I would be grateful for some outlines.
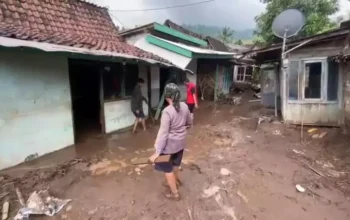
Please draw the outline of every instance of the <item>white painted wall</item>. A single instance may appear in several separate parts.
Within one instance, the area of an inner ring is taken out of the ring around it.
[[[148,34],[146,33],[138,33],[140,34],[133,35],[126,37],[125,38],[127,43],[131,45],[135,45],[139,39],[140,40],[142,38],[143,38]]]
[[[160,70],[159,66],[152,66],[151,69],[151,106],[152,108],[156,108],[158,106],[160,99]]]
[[[68,62],[67,58],[44,53],[40,54],[30,54],[18,51],[11,52],[7,51],[0,51],[0,156],[0,169],[16,165],[24,161],[26,157],[37,152],[40,156],[74,144],[73,128],[70,91],[68,69]]]
[[[186,69],[192,70],[193,74],[187,73],[187,76],[190,81],[195,84],[197,84],[197,59],[192,59],[188,65],[187,65]]]
[[[104,105],[105,122],[106,128],[106,133],[110,133],[116,131],[127,128],[133,125],[135,121],[135,117],[131,110],[130,104],[130,100],[119,100],[121,101],[107,102]],[[148,107],[145,102],[144,104],[143,102],[143,108],[145,115],[148,115]]]
[[[133,125],[135,121],[135,117],[131,110],[131,105],[130,100],[123,100],[111,102],[106,102],[104,105],[105,123],[106,129],[106,133],[111,133],[123,129],[127,128]],[[144,97],[147,99],[147,93],[148,89],[147,84],[147,66],[144,64],[139,64],[139,77],[144,79],[145,83],[141,90]],[[143,110],[146,116],[148,115],[148,107],[146,103],[143,103]],[[159,88],[159,82],[158,85]]]

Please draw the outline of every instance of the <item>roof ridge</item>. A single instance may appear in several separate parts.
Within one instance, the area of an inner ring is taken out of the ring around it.
[[[93,3],[88,0],[73,0],[79,2],[80,2],[84,4],[92,6],[98,8],[107,10],[109,9],[105,6],[101,6],[95,3]]]

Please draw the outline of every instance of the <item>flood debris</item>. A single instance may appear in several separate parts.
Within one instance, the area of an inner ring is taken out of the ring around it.
[[[9,219],[8,218],[8,216],[10,205],[10,204],[8,200],[9,199],[6,199],[3,204],[2,211],[2,218],[0,219],[5,220]]]
[[[298,184],[295,186],[298,192],[299,192],[303,193],[307,190],[299,184]]]
[[[69,199],[64,200],[60,199],[50,196],[48,191],[47,190],[44,190],[40,191],[34,191],[29,197],[24,207],[22,207],[14,218],[14,220],[21,220],[28,219],[30,215],[42,215],[53,216],[60,212],[64,206],[68,204],[71,200]]]
[[[229,170],[225,168],[221,168],[220,173],[220,174],[224,176],[228,176],[233,173]]]
[[[308,131],[308,133],[312,133],[318,130],[317,128],[310,128]]]
[[[236,194],[246,203],[248,203],[249,200],[248,199],[242,192],[238,189]]]

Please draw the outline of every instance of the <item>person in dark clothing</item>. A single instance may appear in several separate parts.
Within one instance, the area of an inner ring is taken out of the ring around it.
[[[131,102],[131,110],[135,116],[136,117],[133,129],[133,133],[135,133],[136,130],[139,123],[141,122],[143,127],[144,131],[146,130],[145,119],[146,118],[144,113],[143,110],[143,101],[144,101],[148,104],[146,99],[142,94],[142,93],[141,89],[144,84],[144,80],[141,78],[139,78],[135,87],[132,93]]]

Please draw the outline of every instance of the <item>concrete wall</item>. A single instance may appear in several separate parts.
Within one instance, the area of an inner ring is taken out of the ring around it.
[[[151,106],[152,108],[156,108],[157,107],[160,100],[160,68],[157,66],[152,66],[151,69]]]
[[[345,120],[347,124],[347,126],[350,126],[350,63],[346,63],[344,66],[344,104],[345,116]]]
[[[0,51],[0,56],[0,152],[0,169],[15,165],[24,161],[27,156],[37,153],[40,156],[74,144],[73,125],[72,119],[71,102],[67,58],[43,53],[41,54],[28,54],[19,51],[11,52]]]
[[[126,42],[131,45],[135,45],[139,39],[140,40],[142,38],[143,38],[148,34],[146,33],[138,33],[140,34],[133,35],[126,37],[125,38]]]
[[[106,133],[108,133],[116,131],[127,128],[133,125],[135,121],[135,117],[131,111],[130,106],[130,99],[126,100],[122,100],[104,103],[105,124],[106,128]],[[147,84],[147,66],[143,64],[139,64],[139,76],[145,80],[145,84],[142,89],[143,96],[147,98],[147,93],[148,89]],[[143,109],[145,114],[148,115],[148,107],[146,103],[143,103]],[[159,82],[158,87],[159,89]]]
[[[133,125],[135,121],[135,117],[131,111],[130,108],[130,100],[119,100],[121,101],[106,102],[104,105],[105,123],[106,129],[106,133],[110,133],[116,131],[127,128]],[[145,102],[143,105],[143,109],[145,114],[148,115],[148,108]]]
[[[192,70],[191,71],[195,74],[191,74],[187,73],[187,78],[188,76],[189,80],[195,84],[197,84],[197,59],[192,59],[188,65],[187,65],[186,69]]]

